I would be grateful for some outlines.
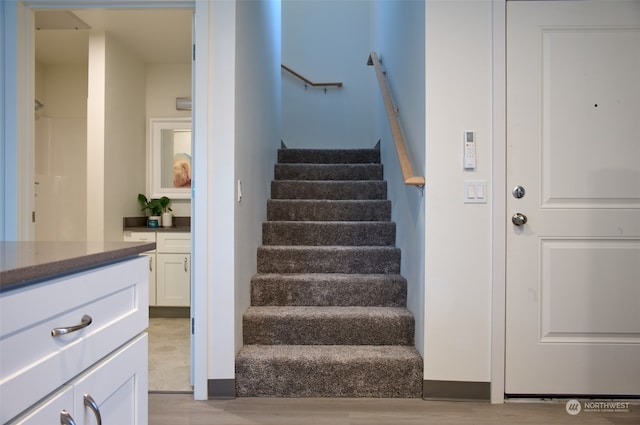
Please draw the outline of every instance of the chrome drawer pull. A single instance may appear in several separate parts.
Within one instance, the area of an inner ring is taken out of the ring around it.
[[[68,327],[55,328],[51,330],[51,335],[54,337],[63,335],[80,330],[88,326],[92,323],[92,318],[88,315],[82,315],[81,323],[77,325]]]
[[[60,413],[60,425],[77,425],[72,417],[66,410],[62,410]]]
[[[94,414],[96,418],[97,424],[98,425],[102,425],[101,414],[98,406],[94,399],[87,393],[83,395],[84,402],[84,406],[89,408]]]

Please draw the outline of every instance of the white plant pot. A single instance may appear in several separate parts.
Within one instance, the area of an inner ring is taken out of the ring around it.
[[[172,227],[173,225],[173,214],[171,213],[163,213],[162,216],[162,227]]]

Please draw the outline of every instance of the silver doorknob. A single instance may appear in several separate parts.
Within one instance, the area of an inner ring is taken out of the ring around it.
[[[521,213],[517,213],[512,216],[512,223],[517,226],[522,226],[527,223],[527,216]]]

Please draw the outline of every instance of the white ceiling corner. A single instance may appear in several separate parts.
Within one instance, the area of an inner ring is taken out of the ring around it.
[[[190,63],[191,59],[192,29],[192,10],[180,9],[134,9],[118,10],[96,9],[78,9],[71,11],[37,11],[36,16],[36,26],[41,25],[50,28],[56,26],[70,29],[42,29],[36,31],[36,60],[43,64],[79,64],[88,62],[88,48],[89,30],[76,30],[78,23],[85,23],[93,30],[104,31],[125,46],[145,63]]]

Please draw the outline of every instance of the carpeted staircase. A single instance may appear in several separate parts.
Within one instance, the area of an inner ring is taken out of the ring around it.
[[[243,326],[244,345],[236,358],[236,394],[240,397],[420,397],[422,393],[422,359],[414,347],[414,318],[406,306],[406,281],[400,274],[400,250],[395,247],[395,223],[390,222],[391,206],[387,199],[379,149],[335,150],[280,149],[268,203],[267,220],[263,225],[263,245],[258,248],[258,272],[251,281],[251,306],[244,315]]]

